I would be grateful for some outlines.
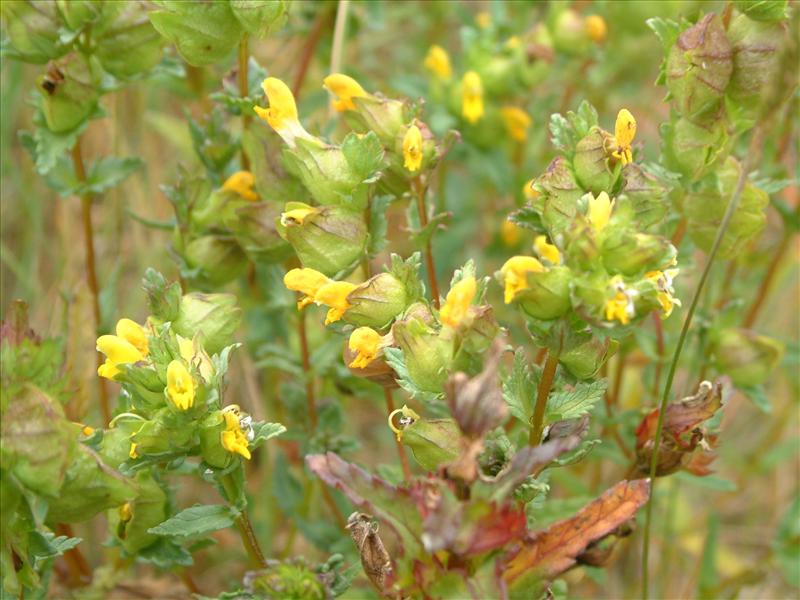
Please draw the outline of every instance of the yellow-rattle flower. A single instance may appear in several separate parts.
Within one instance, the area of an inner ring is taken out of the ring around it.
[[[167,367],[167,395],[174,405],[180,410],[187,410],[193,406],[195,395],[195,384],[191,375],[181,360],[172,360]]]
[[[423,141],[421,132],[418,126],[413,123],[408,129],[404,137],[402,147],[403,149],[404,163],[405,168],[412,172],[418,171],[421,168],[423,157],[422,145]]]
[[[614,295],[605,302],[604,312],[606,321],[612,321],[617,320],[623,325],[627,325],[635,315],[635,310],[634,299],[637,294],[635,290],[630,289],[626,287],[620,276],[615,276],[610,282]]]
[[[522,236],[522,229],[512,221],[506,219],[501,223],[500,236],[504,244],[509,247],[515,246],[520,240]]]
[[[523,142],[527,139],[527,132],[532,122],[530,116],[521,108],[513,106],[501,107],[501,116],[508,133],[510,137],[516,141]]]
[[[302,293],[303,297],[298,301],[297,306],[299,310],[313,302],[316,295],[320,288],[331,281],[327,276],[313,269],[307,268],[295,268],[286,273],[284,277],[284,285],[290,290]]]
[[[481,79],[477,72],[473,71],[467,71],[462,80],[462,116],[469,122],[474,124],[484,115],[483,91],[483,87]]]
[[[314,298],[314,302],[318,304],[323,304],[330,307],[325,320],[325,326],[341,319],[347,309],[351,306],[347,299],[348,296],[357,286],[351,283],[342,281],[332,281],[320,287]]]
[[[139,348],[143,348],[147,353],[147,340],[143,333],[141,338],[138,337],[138,331],[130,323],[141,329],[139,325],[127,319],[123,319],[118,323],[117,332],[123,333],[139,345],[139,347],[121,335],[105,335],[98,337],[96,345],[97,350],[107,356],[104,363],[97,368],[98,375],[113,380],[120,371],[117,365],[135,363],[144,359],[145,355]],[[127,323],[120,325],[123,321]]]
[[[355,358],[347,365],[352,368],[366,368],[372,361],[376,359],[380,351],[382,338],[377,332],[369,327],[359,327],[352,332],[349,339],[348,344],[350,351],[356,353]]]
[[[255,180],[254,176],[251,172],[242,170],[236,172],[226,179],[221,189],[236,193],[246,200],[253,201],[258,200],[258,195],[254,190]]]
[[[424,66],[441,80],[449,80],[452,76],[452,69],[448,53],[440,45],[434,45],[430,47],[424,61]]]
[[[644,277],[654,282],[658,288],[657,299],[661,306],[664,313],[663,318],[665,319],[669,317],[675,306],[681,306],[681,301],[673,296],[675,292],[673,285],[673,281],[679,272],[679,269],[667,269],[663,272],[659,270],[647,272]]]
[[[354,79],[346,75],[339,73],[335,73],[326,77],[323,82],[323,86],[329,91],[337,97],[332,103],[334,108],[337,112],[352,111],[356,110],[356,106],[353,102],[353,98],[366,97],[369,95],[359,83]]]
[[[534,248],[537,254],[543,259],[554,265],[560,264],[561,260],[559,249],[555,245],[548,243],[546,235],[538,235],[534,241]]]
[[[511,303],[515,298],[517,294],[529,288],[527,277],[529,273],[545,272],[547,269],[542,265],[540,261],[533,257],[523,256],[516,256],[511,258],[505,263],[501,269],[501,274],[504,284],[504,300],[506,304]]]
[[[255,106],[254,110],[258,116],[272,127],[290,147],[295,147],[295,138],[302,138],[310,140],[316,139],[308,133],[299,122],[298,113],[294,97],[288,86],[281,80],[270,76],[262,82],[262,88],[267,96],[269,103],[269,109]]]
[[[599,233],[605,228],[609,221],[615,202],[609,198],[607,193],[603,191],[596,197],[589,198],[588,214],[588,218],[594,230]]]
[[[636,120],[628,110],[623,108],[619,112],[615,124],[614,148],[611,155],[625,165],[633,161],[631,144],[636,134],[637,128]]]
[[[248,438],[242,429],[241,424],[241,413],[238,405],[229,405],[223,409],[222,413],[225,421],[226,428],[221,434],[221,445],[229,452],[238,454],[249,460],[251,457]]]
[[[588,35],[591,40],[596,43],[599,44],[605,41],[607,34],[607,26],[605,21],[600,15],[588,15],[585,20],[585,28]]]
[[[477,291],[477,285],[475,277],[466,277],[454,285],[446,296],[446,300],[440,311],[440,319],[443,324],[456,328],[466,315]]]
[[[291,210],[286,211],[281,214],[280,221],[283,226],[294,225],[302,225],[306,217],[316,212],[314,208],[309,206],[309,207],[296,208]]]

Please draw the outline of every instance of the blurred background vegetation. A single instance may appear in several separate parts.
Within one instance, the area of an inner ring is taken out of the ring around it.
[[[658,490],[652,571],[658,597],[796,598],[800,579],[798,474],[800,469],[799,273],[800,249],[796,235],[783,253],[756,324],[758,330],[787,344],[783,363],[766,388],[768,397],[761,407],[735,393],[724,411],[721,442],[714,474],[703,479],[683,473],[665,480]],[[662,46],[644,21],[655,15],[674,18],[725,8],[725,3],[664,1],[612,2],[568,2],[579,13],[602,15],[609,30],[603,45],[580,57],[556,51],[550,68],[529,91],[524,104],[533,121],[526,155],[515,165],[503,139],[485,146],[458,143],[447,157],[438,206],[454,213],[448,229],[433,238],[440,279],[472,257],[482,275],[493,272],[523,242],[504,239],[500,230],[506,215],[522,202],[522,183],[544,171],[556,151],[549,142],[549,115],[576,109],[581,100],[590,100],[609,130],[620,107],[628,107],[639,123],[640,155],[655,161],[659,151],[658,127],[668,114],[664,88],[654,85],[662,58]],[[103,330],[110,330],[118,314],[142,321],[146,313],[139,282],[146,267],[153,267],[174,279],[179,275],[169,252],[171,231],[147,226],[147,222],[170,222],[174,213],[160,186],[174,182],[179,165],[201,171],[186,116],[200,119],[210,110],[209,94],[217,90],[235,65],[235,57],[207,68],[188,67],[171,49],[153,75],[105,98],[106,118],[92,121],[83,142],[85,157],[108,155],[140,156],[146,166],[96,202],[94,209]],[[1,274],[3,316],[17,297],[29,303],[32,326],[40,333],[62,337],[66,349],[68,381],[75,394],[66,411],[76,418],[96,406],[96,371],[90,295],[85,279],[80,209],[77,198],[61,198],[44,184],[19,141],[18,131],[32,128],[30,94],[43,68],[3,59],[0,83]],[[503,36],[520,35],[547,19],[551,2],[352,2],[340,67],[367,88],[393,96],[425,97],[429,84],[422,62],[432,43],[445,47],[458,67],[465,39],[475,28],[476,15],[486,11]],[[287,528],[280,517],[293,505],[309,505],[281,450],[263,450],[249,477],[254,521],[272,556],[303,554],[316,561],[337,550],[354,556],[350,542],[323,511],[298,522],[298,529]],[[308,129],[315,133],[328,119],[328,96],[320,82],[329,73],[336,2],[291,2],[288,25],[268,39],[251,43],[252,58],[271,75],[295,83],[309,38],[321,32],[300,91],[299,110]],[[285,407],[266,394],[265,347],[283,334],[273,315],[288,302],[277,272],[259,273],[262,295],[251,294],[245,282],[230,285],[248,311],[239,338],[248,344],[234,359],[229,396],[260,418],[279,420]],[[710,300],[697,322],[708,322],[723,298],[750,306],[759,294],[764,273],[784,239],[778,211],[769,209],[767,228],[759,241],[731,267],[717,269],[707,289]],[[605,445],[574,469],[561,469],[551,478],[552,520],[573,511],[624,475],[618,449]],[[376,420],[382,412],[357,395],[346,399],[340,431],[357,446],[352,459],[373,466],[394,461],[391,433]],[[567,575],[571,597],[629,597],[637,593],[640,544],[630,542],[610,569],[579,568]],[[777,195],[788,206],[797,205],[798,96],[794,96],[788,118],[764,143],[783,150],[766,176],[796,180]],[[198,554],[193,573],[201,590],[210,596],[240,577],[245,567],[227,559],[238,550],[238,540],[222,532],[218,549]],[[653,350],[653,336],[642,333],[630,350],[619,396],[622,408],[634,409],[655,404],[652,392],[643,387],[642,366]],[[78,528],[90,560],[103,554],[101,528],[87,525]],[[436,103],[429,105],[428,120],[438,133],[457,125]],[[402,214],[390,221],[390,250],[404,254]],[[688,373],[698,376],[690,364],[701,359],[702,345],[690,345],[684,355]],[[665,321],[667,348],[676,340],[680,317]],[[179,490],[179,497],[198,501],[210,491],[199,487]],[[680,280],[677,295],[688,300],[696,274]],[[518,318],[510,312],[499,317],[521,341]],[[181,592],[164,583],[152,582],[155,596]],[[676,392],[688,392],[694,385],[686,375],[677,381]],[[313,344],[325,335],[316,320],[309,331]],[[681,262],[691,261],[691,243],[681,246]],[[153,572],[145,570],[138,583],[146,590]],[[357,585],[347,596],[362,597],[370,592]],[[501,306],[499,286],[493,287],[492,305]]]

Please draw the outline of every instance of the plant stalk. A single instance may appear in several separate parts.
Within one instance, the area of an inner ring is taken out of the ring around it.
[[[439,292],[432,249],[431,234],[426,243],[425,254],[428,279],[431,290],[432,300],[435,308],[439,309],[440,305]],[[416,193],[416,200],[421,229],[424,229],[429,223],[425,203],[426,189],[418,176],[413,181],[413,187]]]
[[[408,484],[412,481],[412,476],[408,459],[404,446],[394,435],[397,450],[405,480]],[[392,414],[395,410],[395,405],[393,399],[391,390],[387,387],[384,387],[384,392],[388,414]]]
[[[705,266],[695,291],[678,339],[672,361],[669,368],[662,398],[660,403],[649,474],[651,484],[646,509],[643,542],[641,595],[643,600],[647,600],[649,593],[649,579],[648,575],[649,549],[652,520],[653,497],[655,488],[659,449],[663,433],[664,417],[679,359],[695,312],[718,251],[731,220],[736,210],[746,182],[749,167],[749,163],[742,165],[737,183],[719,227]],[[756,131],[752,137],[747,156],[754,161],[755,150],[760,142],[760,132]]]
[[[306,389],[308,416],[312,433],[316,428],[318,420],[315,398],[314,381],[310,361],[310,355],[307,335],[305,314],[305,310],[300,310],[298,316],[298,335],[300,340],[301,356],[303,370],[306,381]]]
[[[248,35],[244,34],[239,44],[238,51],[238,83],[240,96],[244,98],[249,95],[249,52]],[[249,158],[242,147],[241,156],[241,165],[243,170],[249,171],[250,167],[250,163]],[[251,115],[246,111],[242,111],[242,132],[247,130],[251,120]]]
[[[92,305],[95,329],[95,334],[99,333],[101,319],[99,297],[99,289],[97,275],[92,218],[92,206],[93,198],[90,193],[84,193],[81,197],[81,205],[86,261],[86,273],[87,281],[92,297]],[[88,179],[82,155],[82,137],[79,137],[72,149],[71,156],[75,173],[78,180],[83,183]],[[109,397],[104,378],[97,377],[99,391],[101,412],[104,424],[110,423],[111,415]],[[96,355],[96,363],[98,367],[103,364],[103,359],[99,352]]]
[[[529,446],[537,446],[540,444],[543,430],[544,418],[547,402],[555,377],[559,358],[557,353],[550,349],[547,355],[538,389],[537,396],[529,437]]]
[[[242,509],[238,516],[235,519],[236,526],[243,544],[253,566],[257,568],[262,568],[266,567],[266,562],[249,519],[246,509]],[[233,504],[236,493],[236,485],[229,473],[222,476],[221,482],[228,498],[229,503]]]
[[[339,0],[335,19],[334,32],[331,54],[330,73],[338,73],[341,68],[343,47],[346,29],[346,25],[350,2],[347,0]]]
[[[326,26],[330,20],[331,12],[327,10],[323,10],[317,17],[313,27],[307,39],[300,58],[298,70],[292,86],[292,92],[297,101],[299,98],[301,89],[307,73],[316,48]]]

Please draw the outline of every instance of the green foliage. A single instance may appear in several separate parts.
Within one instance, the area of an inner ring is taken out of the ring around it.
[[[238,514],[233,508],[225,505],[202,505],[198,504],[179,512],[157,526],[150,528],[149,532],[157,535],[182,538],[199,536],[232,526]]]

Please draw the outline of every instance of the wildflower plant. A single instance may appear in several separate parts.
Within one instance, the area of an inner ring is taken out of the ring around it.
[[[29,327],[26,304],[16,302],[1,326],[2,390],[2,589],[8,596],[109,595],[146,571],[161,582],[177,574],[193,595],[206,598],[548,598],[612,593],[613,560],[642,542],[642,569],[627,586],[650,598],[653,506],[668,504],[663,545],[673,541],[678,487],[746,491],[746,476],[729,481],[713,471],[729,462],[737,410],[769,411],[777,365],[794,358],[797,348],[752,328],[767,291],[745,313],[739,277],[777,207],[784,227],[779,252],[789,247],[797,216],[775,196],[791,184],[783,166],[789,151],[765,140],[796,103],[797,43],[789,33],[798,16],[783,2],[732,2],[716,13],[704,4],[661,5],[636,41],[664,51],[657,83],[667,88],[662,111],[649,107],[644,85],[620,38],[645,22],[640,4],[579,6],[493,4],[485,13],[457,4],[432,5],[421,23],[460,22],[457,40],[431,28],[431,46],[413,48],[397,74],[385,72],[382,51],[395,59],[408,49],[355,45],[382,30],[382,12],[416,10],[413,5],[225,0],[217,1],[3,3],[3,56],[38,66],[31,132],[19,135],[37,170],[58,193],[82,197],[93,320],[90,343],[78,342],[73,319],[61,340],[41,337]],[[151,122],[175,139],[180,161],[148,162],[171,215],[164,219],[156,200],[119,212],[154,240],[155,268],[144,269],[143,295],[118,298],[97,283],[91,204],[143,165],[139,159],[102,158],[86,168],[80,155],[90,120],[104,118],[103,98],[138,85],[179,100],[184,115]],[[711,517],[697,596],[735,595],[745,576],[714,581],[715,517]],[[792,507],[776,532],[770,560],[787,563],[792,556]],[[83,538],[100,531],[102,517],[105,570],[88,568]],[[100,382],[97,397],[84,393],[78,365],[95,349],[91,383]],[[671,549],[659,545],[659,594],[670,590]],[[770,262],[763,286],[768,287],[778,263]],[[670,477],[670,495],[653,493]],[[726,260],[724,281],[711,277]]]

